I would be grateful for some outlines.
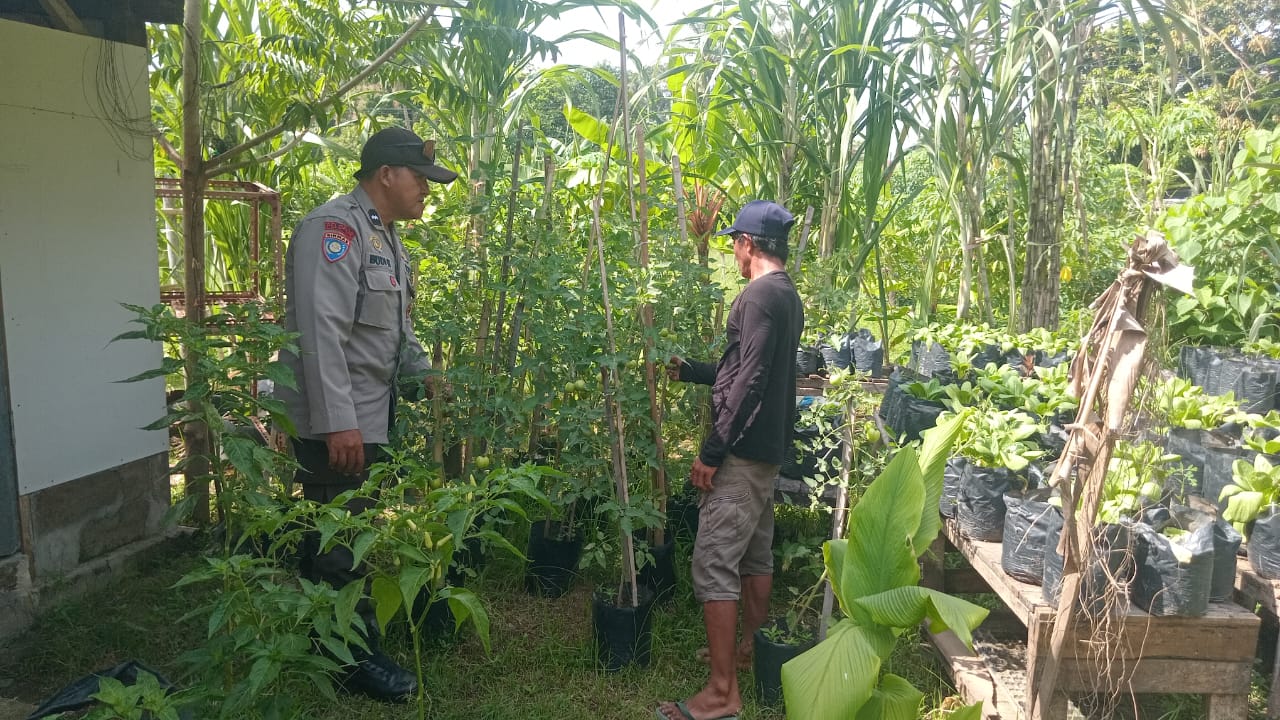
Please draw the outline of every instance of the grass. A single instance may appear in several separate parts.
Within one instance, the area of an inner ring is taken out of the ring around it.
[[[472,584],[486,604],[491,620],[492,653],[486,653],[472,630],[465,628],[453,642],[428,644],[423,656],[427,717],[436,720],[560,720],[564,719],[649,720],[658,701],[688,697],[704,683],[708,669],[694,658],[696,650],[705,643],[700,610],[692,598],[687,577],[688,549],[682,546],[677,562],[682,571],[674,602],[655,613],[652,664],[610,675],[596,670],[590,622],[590,582],[583,581],[563,598],[532,597],[524,591],[522,569],[514,558],[495,559]],[[181,576],[201,564],[202,542],[188,539],[105,588],[47,611],[30,631],[0,650],[0,694],[36,704],[79,677],[129,659],[141,660],[181,686],[191,684],[177,658],[204,639],[204,619],[179,620],[189,609],[206,601],[213,588],[172,586]],[[913,632],[904,635],[883,670],[903,676],[925,693],[929,717],[954,692],[924,638]],[[298,717],[320,720],[398,720],[418,717],[414,706],[392,706],[341,694],[337,703],[328,703],[309,687],[297,686]],[[1144,696],[1136,714],[1131,707],[1120,707],[1117,717],[1176,720],[1204,717],[1203,701],[1196,695]],[[785,717],[779,708],[761,707],[755,701],[750,672],[740,675],[744,699],[743,720],[780,720]],[[384,645],[406,667],[413,666],[412,641],[403,625],[392,629]],[[1265,718],[1267,678],[1255,672],[1248,717]],[[806,584],[808,580],[783,573],[775,584],[775,608],[781,610],[790,585]],[[779,524],[784,534],[792,529],[789,522]]]
[[[590,622],[590,583],[582,582],[566,596],[554,599],[531,596],[524,591],[521,565],[514,559],[494,560],[473,583],[487,607],[491,622],[492,653],[486,654],[474,632],[465,627],[453,643],[429,645],[423,660],[428,717],[437,720],[558,720],[569,719],[649,720],[660,701],[689,697],[706,681],[707,668],[695,659],[695,650],[706,643],[700,613],[688,585],[688,548],[681,548],[677,562],[682,569],[674,603],[655,613],[652,665],[611,675],[596,670]],[[129,659],[141,660],[180,686],[191,684],[177,658],[204,639],[203,619],[177,621],[192,607],[203,603],[213,588],[171,587],[185,573],[202,563],[198,542],[175,549],[106,588],[50,610],[26,633],[0,652],[0,692],[36,704],[78,677]],[[343,694],[336,705],[325,701],[310,689],[299,686],[300,716],[320,720],[391,720],[417,717],[414,706],[391,706]],[[887,668],[910,679],[929,696],[933,707],[948,693],[935,664],[914,635],[905,637]],[[785,716],[778,708],[761,707],[755,702],[750,673],[740,674],[744,699],[743,720],[779,720]],[[412,667],[412,644],[405,627],[393,628],[384,642],[388,652],[406,667]],[[805,581],[784,576],[778,578],[778,587]]]

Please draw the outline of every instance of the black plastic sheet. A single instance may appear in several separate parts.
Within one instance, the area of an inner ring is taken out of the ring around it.
[[[98,705],[98,701],[91,697],[100,692],[100,682],[102,678],[111,678],[117,680],[126,686],[136,686],[140,675],[147,674],[154,676],[159,686],[165,690],[166,694],[171,694],[177,690],[167,679],[142,663],[131,660],[102,671],[96,672],[81,678],[64,687],[44,702],[28,716],[26,720],[36,720],[53,717]],[[181,712],[180,717],[184,720],[191,720],[190,712]]]
[[[1051,493],[1050,489],[1038,489],[1024,492],[1013,492],[1005,494],[1004,501],[1007,509],[1002,539],[1001,558],[1002,567],[1007,574],[1020,581],[1038,585],[1043,582],[1044,548],[1053,515],[1061,515],[1048,501]]]
[[[1171,539],[1143,522],[1134,526],[1137,539],[1137,570],[1131,588],[1131,598],[1136,605],[1155,616],[1201,616],[1207,612],[1213,579],[1214,557],[1214,529],[1210,518],[1204,518],[1191,523],[1185,534]]]

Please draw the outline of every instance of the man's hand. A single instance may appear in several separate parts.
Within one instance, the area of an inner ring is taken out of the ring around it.
[[[433,399],[438,395],[446,402],[452,402],[454,398],[452,387],[442,376],[434,374],[427,374],[423,379],[426,399]]]
[[[358,429],[352,429],[328,434],[326,440],[329,456],[329,465],[334,471],[350,475],[356,475],[362,472],[364,468],[364,455],[362,435]]]
[[[718,468],[704,464],[700,458],[695,458],[692,468],[690,478],[691,483],[700,490],[704,492],[709,492],[712,488],[712,480]]]
[[[680,381],[680,368],[686,362],[678,356],[672,355],[669,360],[666,366],[666,372],[669,379],[673,381]]]

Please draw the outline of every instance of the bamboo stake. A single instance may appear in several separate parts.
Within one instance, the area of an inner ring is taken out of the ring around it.
[[[848,498],[848,490],[851,471],[854,439],[853,428],[855,406],[852,397],[846,401],[844,431],[844,444],[842,452],[841,484],[837,491],[836,503],[833,511],[831,539],[838,540],[843,534]],[[834,608],[834,591],[829,577],[824,584],[824,594],[822,612],[817,637],[818,642],[825,640]]]
[[[499,295],[495,319],[492,368],[496,375],[501,360],[503,345],[503,332],[507,301],[507,293],[506,288],[511,265],[511,257],[514,240],[514,226],[520,180],[520,174],[522,154],[522,138],[523,124],[517,134],[517,140],[513,158],[507,211],[504,246],[499,278]]]
[[[611,442],[611,455],[616,495],[620,508],[629,506],[629,495],[624,452],[624,428],[615,395],[616,380],[613,368],[605,364],[601,369],[605,408]],[[598,259],[606,326],[606,334],[609,356],[616,356],[616,345],[611,303],[608,288],[608,276],[600,214],[613,145],[617,132],[611,132],[606,150],[599,187],[592,203],[592,227]],[[617,598],[619,607],[623,604],[625,587],[629,582],[631,607],[638,607],[637,573],[634,560],[634,547],[632,535],[620,526],[623,573]],[[619,12],[619,28],[622,89],[619,100],[625,99],[625,81],[626,55],[624,13]]]
[[[681,162],[678,154],[673,153],[672,158],[673,184],[677,215],[677,222],[680,235],[681,248],[687,246],[689,241],[687,216],[686,211],[686,200],[683,186]]]
[[[658,400],[657,370],[655,366],[653,333],[654,329],[654,310],[651,303],[646,302],[641,309],[641,318],[644,331],[644,370],[646,387],[649,399],[650,416],[653,423],[652,437],[655,447],[656,461],[651,468],[651,479],[659,510],[665,518],[667,508],[667,485],[665,469],[665,447],[662,433],[663,419],[662,407]],[[647,164],[643,126],[638,124],[636,128],[636,150],[638,158],[639,194],[639,254],[640,264],[646,275],[650,268],[647,181]],[[659,526],[652,535],[654,545],[659,546],[665,544],[665,527]]]

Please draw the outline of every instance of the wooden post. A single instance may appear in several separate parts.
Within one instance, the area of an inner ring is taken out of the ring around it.
[[[183,74],[183,130],[181,188],[182,192],[185,266],[184,281],[184,309],[186,319],[194,326],[202,325],[205,317],[205,262],[203,202],[206,183],[202,142],[202,128],[199,101],[201,66],[200,46],[203,35],[204,3],[199,0],[187,0],[184,15]],[[196,523],[206,523],[210,516],[209,476],[211,441],[208,426],[201,419],[186,424],[182,430],[188,463],[184,471],[186,495],[196,498],[193,513]],[[194,348],[184,348],[186,382],[189,388],[198,372],[199,361]],[[194,415],[204,416],[204,401],[194,398],[186,398]]]

